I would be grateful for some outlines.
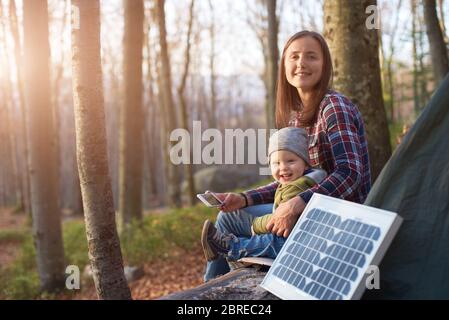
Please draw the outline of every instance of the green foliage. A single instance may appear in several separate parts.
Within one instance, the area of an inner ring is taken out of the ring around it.
[[[177,248],[188,250],[195,246],[199,242],[202,225],[205,219],[213,219],[216,215],[216,209],[207,208],[203,205],[198,205],[193,207],[177,209],[173,209],[166,213],[159,213],[147,216],[140,222],[134,221],[128,229],[121,236],[121,245],[125,260],[132,265],[139,264],[154,259],[167,258],[171,256],[171,251]]]
[[[174,209],[164,213],[158,213],[145,216],[142,221],[133,221],[131,225],[120,237],[121,246],[125,261],[130,264],[141,264],[154,259],[166,258],[170,256],[170,251],[177,248],[188,250],[199,242],[202,224],[205,219],[213,219],[216,215],[216,209],[207,208],[203,205],[196,205],[198,206],[179,209]],[[63,224],[63,232],[64,246],[67,264],[77,265],[82,271],[88,262],[88,249],[84,223],[81,221],[70,221]]]
[[[89,261],[88,254],[88,250],[85,226],[83,221],[71,221],[63,224],[63,235],[64,249],[67,265],[75,265],[79,267],[81,271],[82,271]]]
[[[15,243],[20,243],[24,241],[26,237],[26,232],[22,230],[1,230],[0,233],[0,245],[4,243],[14,242]]]
[[[19,255],[12,264],[4,268],[0,269],[0,298],[15,299],[32,299],[49,297],[46,293],[40,293],[40,288],[39,278],[36,266],[36,254],[30,229],[19,231],[2,231],[0,234],[0,243],[3,241],[16,241],[21,243]],[[87,244],[84,223],[77,221],[72,221],[63,224],[63,237],[67,264],[78,265],[81,271],[88,262],[88,257]]]
[[[29,233],[23,237],[19,255],[14,262],[10,265],[1,269],[0,270],[0,298],[13,299],[32,299],[37,297],[39,293],[39,280],[35,260],[35,251],[31,234]]]
[[[0,270],[0,280],[3,283],[0,289],[0,298],[4,299],[23,300],[27,300],[34,299],[38,297],[39,285],[39,281],[37,272],[25,273],[21,273],[21,270],[15,270],[13,271],[9,268],[5,270]]]
[[[395,150],[398,144],[398,139],[402,134],[403,126],[403,122],[396,122],[394,123],[389,123],[390,141],[393,152]]]

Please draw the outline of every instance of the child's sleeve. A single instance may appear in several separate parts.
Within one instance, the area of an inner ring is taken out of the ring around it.
[[[252,225],[254,233],[257,234],[262,234],[269,233],[269,232],[266,227],[268,222],[272,215],[273,214],[267,214],[262,216],[254,218]]]

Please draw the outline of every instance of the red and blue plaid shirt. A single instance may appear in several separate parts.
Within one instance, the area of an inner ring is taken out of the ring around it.
[[[366,198],[371,187],[371,181],[368,150],[363,121],[360,113],[355,105],[346,97],[334,91],[329,91],[325,96],[320,104],[316,123],[311,127],[305,128],[308,134],[310,163],[313,167],[320,167],[328,173],[328,177],[319,184],[298,195],[307,203],[315,192],[359,203],[363,203]],[[274,202],[274,195],[279,183],[274,182],[268,185],[253,190],[245,191],[246,195],[252,198],[254,204],[270,203]],[[291,126],[299,126],[299,114],[290,122]]]

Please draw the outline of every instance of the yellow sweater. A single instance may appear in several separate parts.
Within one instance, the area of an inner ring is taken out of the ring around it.
[[[289,200],[317,184],[314,180],[306,176],[302,176],[296,180],[284,185],[279,185],[276,191],[274,199],[274,204],[273,211],[279,206],[279,204]],[[266,214],[266,215],[259,217],[254,218],[252,223],[254,234],[261,234],[268,233],[266,226],[272,214]]]

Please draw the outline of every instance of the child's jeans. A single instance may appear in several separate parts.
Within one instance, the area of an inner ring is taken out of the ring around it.
[[[228,257],[232,260],[236,260],[243,257],[248,256],[255,257],[259,256],[272,258],[276,257],[285,241],[285,238],[270,234],[272,233],[252,236],[251,232],[252,220],[256,217],[271,213],[273,208],[273,204],[264,204],[249,207],[231,212],[219,212],[215,226],[221,232],[235,235],[239,241],[234,241],[231,245],[231,250]],[[228,263],[224,257],[221,256],[217,259],[207,263],[204,279],[206,282],[218,276],[226,273],[230,271]]]

